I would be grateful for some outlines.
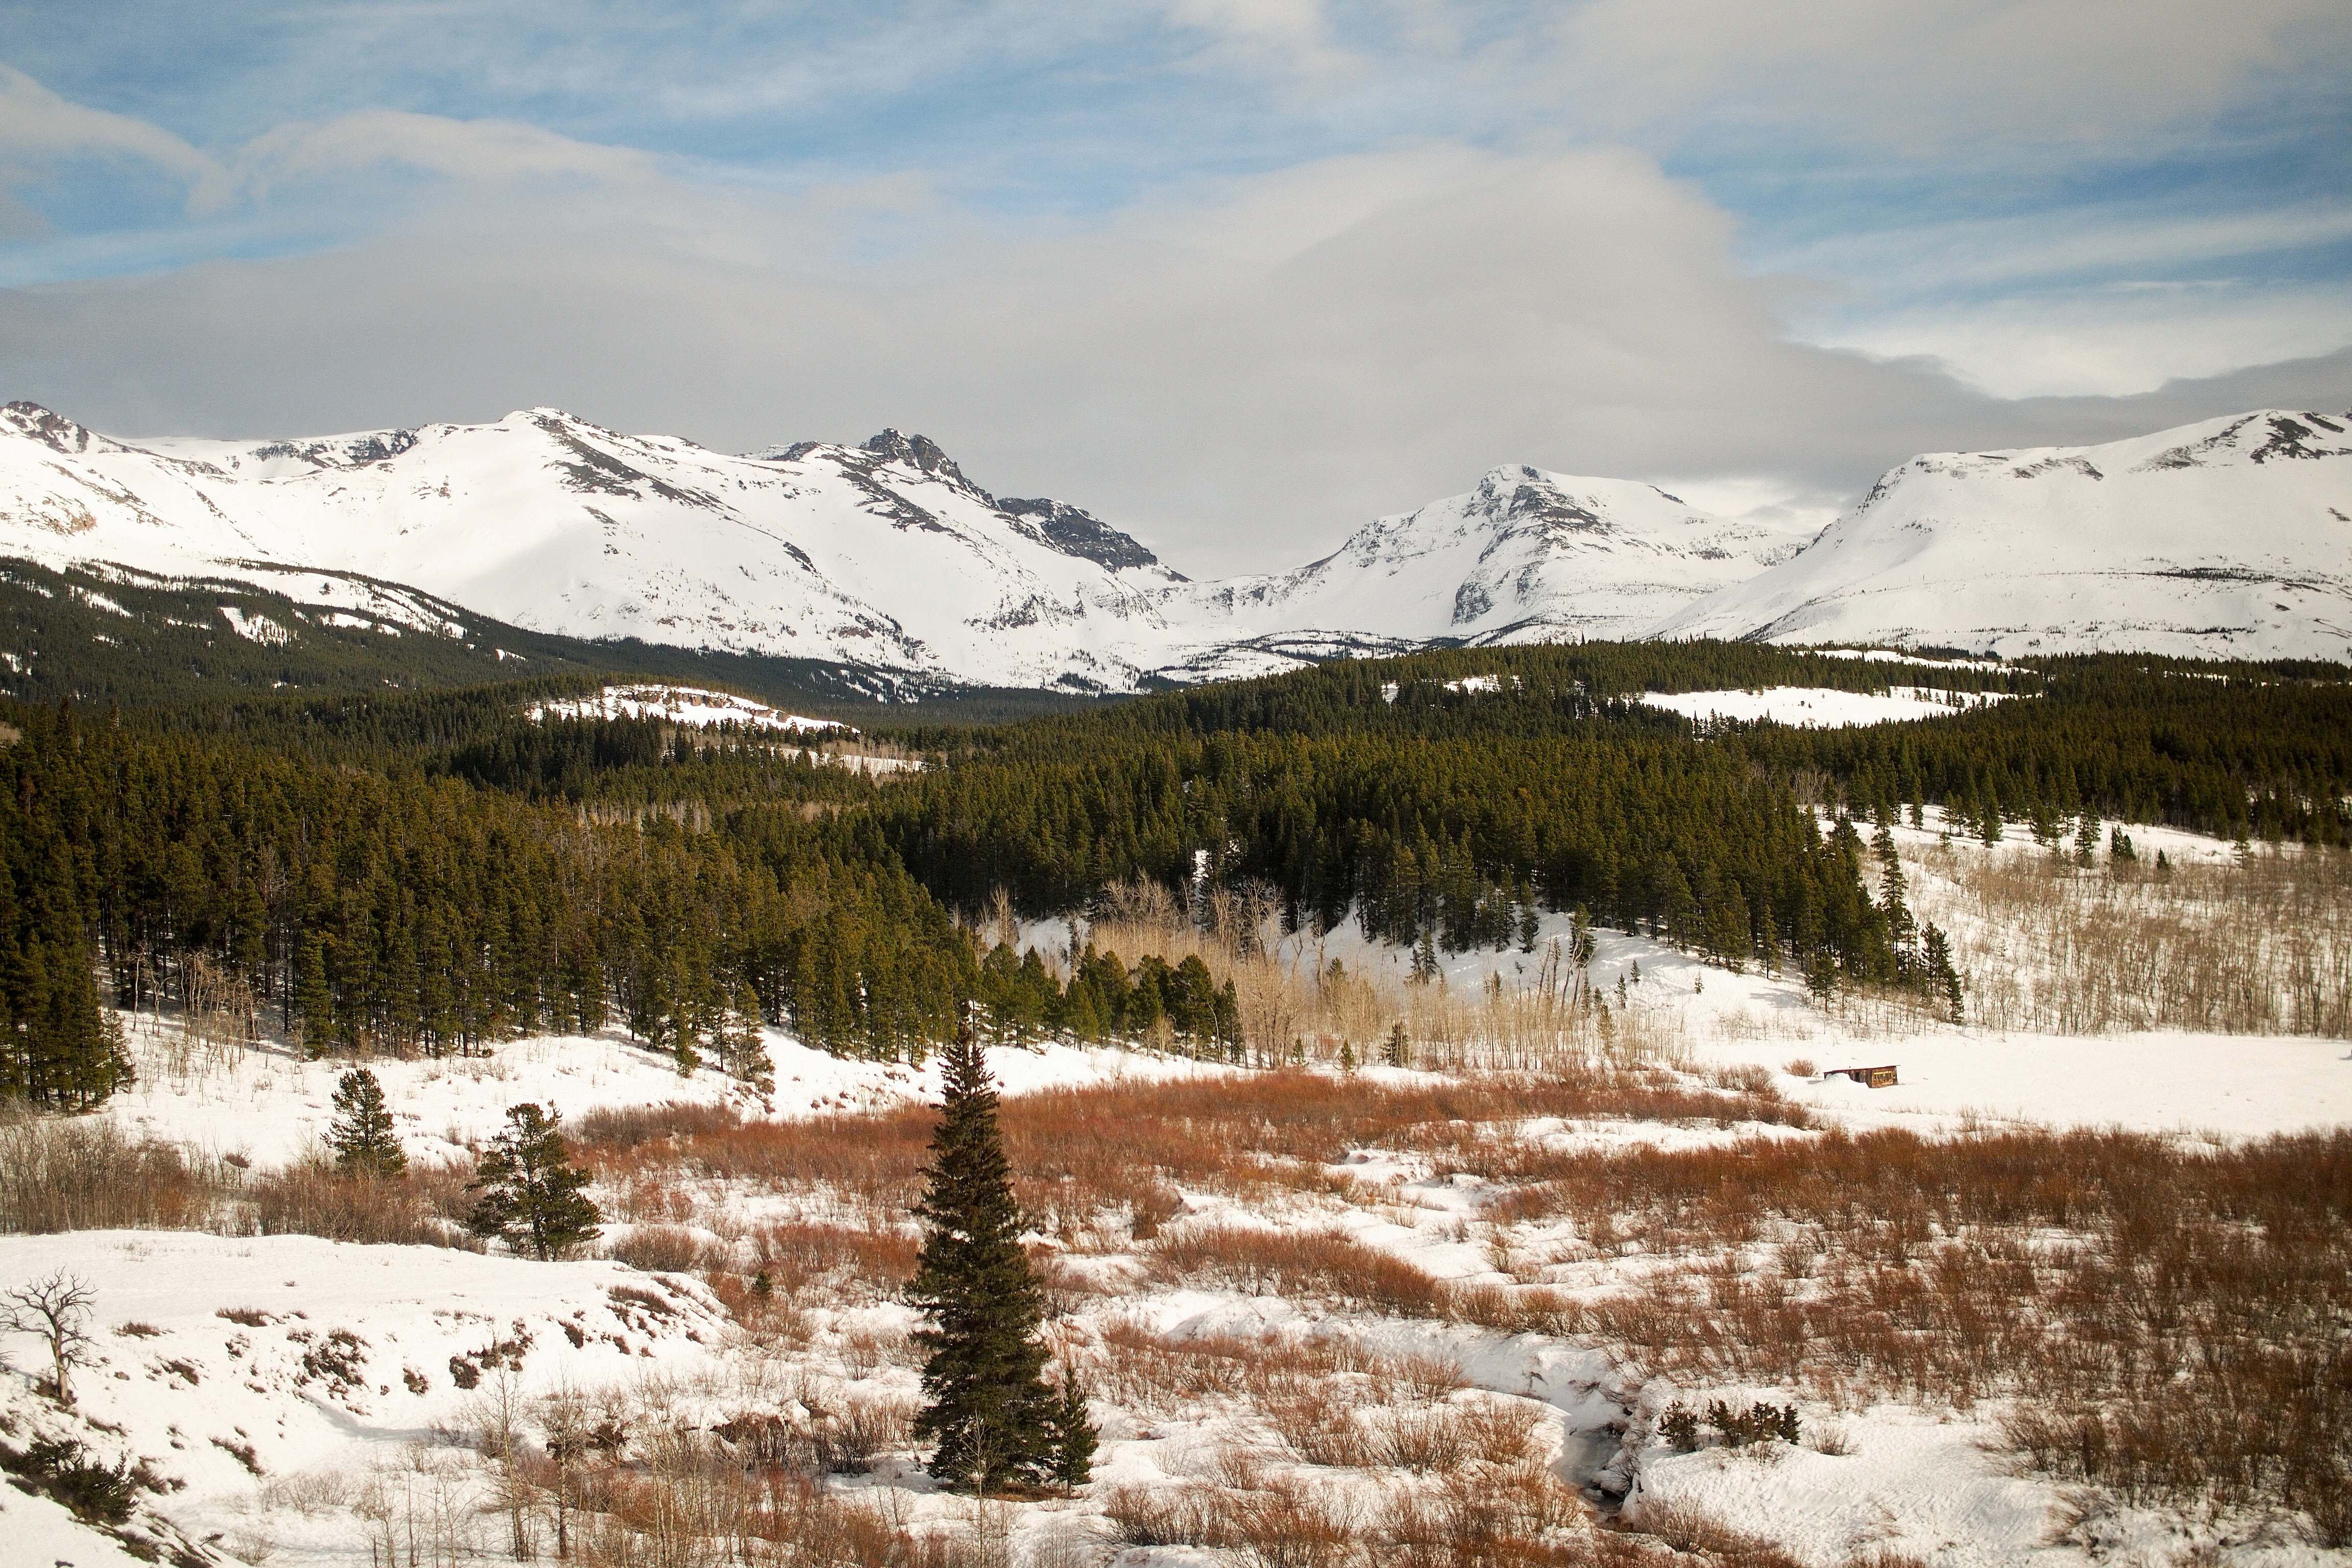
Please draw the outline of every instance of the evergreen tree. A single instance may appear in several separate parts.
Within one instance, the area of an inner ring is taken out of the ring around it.
[[[1050,1479],[1066,1489],[1076,1489],[1090,1480],[1092,1462],[1099,1439],[1088,1412],[1085,1389],[1075,1372],[1065,1368],[1047,1421],[1051,1438]]]
[[[318,935],[305,931],[301,938],[294,998],[304,1054],[315,1058],[325,1054],[331,1042],[332,1004],[322,944]]]
[[[763,1047],[761,1030],[763,1021],[758,999],[748,982],[738,982],[734,989],[732,1005],[723,1023],[720,1037],[724,1068],[730,1076],[765,1095],[774,1088],[773,1064]]]
[[[982,1490],[1013,1480],[1038,1481],[1052,1474],[1056,1459],[1053,1397],[1041,1379],[1046,1353],[1037,1338],[1043,1301],[1019,1240],[1022,1227],[997,1122],[997,1097],[974,1033],[968,1026],[940,1055],[945,1082],[941,1119],[931,1141],[926,1193],[916,1208],[926,1233],[908,1297],[929,1319],[914,1338],[928,1354],[921,1383],[928,1402],[916,1420],[916,1435],[938,1444],[928,1468],[942,1483]]]
[[[1835,960],[1828,950],[1824,949],[1814,952],[1804,963],[1804,979],[1807,989],[1818,1005],[1826,1005],[1836,992],[1840,977]]]
[[[515,1252],[545,1260],[560,1258],[600,1235],[601,1212],[583,1190],[592,1179],[587,1172],[572,1166],[556,1112],[528,1102],[509,1108],[507,1126],[492,1141],[468,1189],[480,1194],[466,1223],[476,1236],[504,1240]]]
[[[1931,922],[1925,929],[1924,945],[1926,982],[1931,993],[1939,995],[1946,1006],[1950,1022],[1958,1023],[1964,1020],[1964,1004],[1962,982],[1952,959],[1947,935]]]
[[[346,1174],[382,1177],[399,1176],[407,1165],[380,1082],[369,1068],[361,1067],[344,1073],[332,1095],[335,1115],[327,1140],[335,1154],[337,1168]]]

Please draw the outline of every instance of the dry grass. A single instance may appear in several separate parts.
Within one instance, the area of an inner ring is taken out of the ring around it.
[[[480,1251],[485,1244],[464,1230],[460,1220],[470,1204],[465,1184],[471,1173],[462,1166],[415,1164],[400,1178],[359,1177],[343,1174],[323,1159],[254,1173],[226,1209],[229,1221],[261,1234],[306,1234],[354,1242],[443,1246]]]
[[[178,1146],[129,1138],[115,1123],[97,1119],[58,1119],[0,1111],[0,1230],[41,1233],[101,1228],[205,1228],[234,1183],[235,1171]]]
[[[1598,1120],[1631,1118],[1727,1127],[1748,1121],[1802,1127],[1806,1113],[1763,1081],[1711,1091],[1648,1070],[1556,1077],[1501,1074],[1456,1082],[1395,1085],[1347,1075],[1284,1070],[1048,1090],[1006,1100],[1001,1116],[1021,1203],[1042,1227],[1072,1245],[1147,1238],[1181,1210],[1177,1185],[1255,1199],[1286,1192],[1337,1196],[1351,1190],[1345,1173],[1332,1169],[1353,1149],[1385,1145],[1417,1150],[1446,1170],[1480,1168],[1491,1124],[1528,1117]],[[898,1225],[917,1199],[935,1110],[912,1104],[865,1114],[836,1113],[788,1122],[740,1122],[620,1143],[583,1142],[583,1152],[609,1191],[679,1191],[696,1183],[729,1183],[806,1200],[813,1212],[845,1211],[869,1231]]]
[[[768,1275],[772,1291],[786,1297],[813,1296],[834,1301],[862,1299],[877,1300],[894,1296],[915,1273],[919,1240],[909,1229],[866,1227],[805,1221],[771,1224],[753,1230],[749,1243],[755,1267]]]
[[[1639,1151],[1557,1166],[1539,1154],[1520,1163],[1546,1173],[1502,1205],[1511,1216],[1572,1215],[1678,1263],[1633,1291],[1558,1303],[1562,1329],[1600,1337],[1654,1369],[1712,1380],[1800,1386],[1825,1400],[1902,1399],[1964,1407],[1990,1397],[2016,1401],[2006,1429],[2030,1466],[2147,1503],[2304,1509],[2336,1541],[2352,1529],[2352,1325],[2344,1288],[2352,1272],[2352,1133],[2298,1135],[2210,1152],[2137,1134],[2016,1132],[1933,1142],[1901,1132],[1832,1134],[1797,1144],[1757,1141],[1704,1152]],[[1468,1292],[1454,1310],[1477,1316]]]
[[[1327,949],[1308,936],[1281,936],[1267,899],[1221,888],[1214,889],[1206,924],[1196,924],[1156,885],[1129,885],[1107,893],[1085,935],[1098,950],[1118,953],[1129,963],[1154,955],[1173,965],[1198,955],[1218,985],[1232,980],[1239,1004],[1244,1041],[1255,1061],[1379,1059],[1394,1024],[1405,1024],[1413,1066],[1437,1070],[1561,1071],[1630,1066],[1670,1054],[1678,1038],[1674,1016],[1606,1009],[1552,942],[1529,960],[1536,975],[1529,981],[1456,989],[1443,980],[1417,984],[1388,972],[1333,970]]]
[[[635,1269],[655,1273],[679,1273],[694,1269],[710,1260],[710,1249],[694,1231],[677,1225],[636,1225],[608,1237],[604,1248],[605,1255]]]
[[[1153,1272],[1166,1279],[1301,1300],[1323,1300],[1358,1310],[1405,1316],[1427,1316],[1437,1307],[1439,1293],[1435,1280],[1412,1264],[1332,1230],[1302,1231],[1226,1225],[1201,1225],[1161,1237],[1150,1246]]]
[[[389,1179],[345,1177],[321,1160],[300,1161],[288,1167],[251,1173],[176,1145],[128,1136],[118,1125],[103,1120],[19,1117],[0,1121],[0,1230],[37,1233],[100,1228],[204,1229],[229,1235],[299,1233],[360,1242],[480,1247],[457,1221],[467,1206],[466,1170],[455,1165],[415,1165],[403,1177]]]
[[[2236,864],[2185,864],[2160,874],[2144,861],[2080,868],[2061,856],[1985,856],[1936,846],[1921,858],[1913,898],[1921,915],[1964,933],[1959,957],[1968,980],[1969,1020],[1997,1028],[2073,1034],[2167,1028],[2220,1032],[2352,1037],[2352,852],[2317,847],[2250,854]]]

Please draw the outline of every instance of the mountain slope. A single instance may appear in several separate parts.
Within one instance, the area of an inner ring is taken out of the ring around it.
[[[624,436],[550,408],[519,412],[491,425],[439,425],[304,441],[113,440],[28,403],[0,409],[0,552],[55,564],[100,560],[169,575],[234,576],[340,605],[338,578],[310,579],[315,569],[403,584],[526,629],[863,665],[1004,686],[1130,689],[1163,639],[1159,592],[1181,581],[1130,540],[1088,517],[1089,530],[1047,509],[1044,519],[1003,510],[928,440],[888,431],[859,448],[809,443],[746,458],[716,453],[677,438]]]
[[[111,580],[159,594],[177,581],[198,587],[193,611],[154,601],[142,637],[173,642],[173,668],[235,665],[246,679],[308,685],[318,668],[361,679],[370,651],[413,629],[569,664],[616,644],[667,658],[784,662],[786,684],[903,695],[973,686],[1095,694],[1277,671],[1314,660],[1457,645],[1652,636],[1957,646],[2010,654],[2121,647],[2238,658],[2347,658],[2352,637],[2352,430],[2332,416],[2263,411],[2100,447],[1917,457],[1886,475],[1862,505],[1808,545],[1795,531],[1715,519],[1649,484],[1498,467],[1469,492],[1368,523],[1329,555],[1286,574],[1191,583],[1127,533],[1064,501],[993,497],[929,439],[888,429],[858,447],[804,441],[738,457],[671,437],[626,436],[548,408],[494,421],[279,441],[116,440],[22,402],[0,409],[0,556],[100,573],[71,588],[80,606]],[[47,689],[89,690],[54,584],[0,585],[15,623],[42,622]],[[224,658],[217,633],[268,638],[231,613],[238,588],[271,598],[273,625],[327,645],[301,668]],[[383,673],[404,683],[452,662],[438,657]],[[566,645],[520,648],[526,631]]]
[[[1861,504],[1791,560],[1662,619],[1649,635],[1954,647],[2012,656],[2116,648],[2218,658],[2352,658],[2352,417],[2267,409],[2098,446],[1918,456],[1886,474]]]
[[[1573,477],[1517,466],[1493,468],[1473,491],[1368,523],[1331,555],[1287,574],[1199,584],[1171,596],[1171,620],[1199,632],[1223,633],[1222,640],[1364,639],[1376,646],[1441,639],[1473,644],[1631,637],[1710,589],[1738,583],[1798,549],[1803,534],[1714,519],[1655,487],[1627,480]]]

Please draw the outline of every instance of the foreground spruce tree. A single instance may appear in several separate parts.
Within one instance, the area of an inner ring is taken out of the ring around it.
[[[371,1070],[362,1066],[342,1075],[333,1094],[335,1116],[327,1138],[339,1170],[349,1175],[392,1177],[404,1173],[407,1164],[380,1083]]]
[[[588,1172],[572,1167],[556,1113],[530,1102],[509,1107],[507,1126],[494,1138],[469,1188],[480,1194],[467,1222],[469,1230],[483,1237],[503,1239],[515,1252],[545,1260],[562,1257],[600,1235],[601,1212],[582,1190],[591,1182]]]
[[[910,1297],[930,1320],[914,1337],[929,1355],[921,1381],[928,1402],[916,1421],[917,1435],[939,1445],[929,1468],[932,1476],[951,1486],[984,1491],[1013,1481],[1034,1483],[1053,1477],[1066,1439],[1060,1437],[1057,1403],[1041,1377],[1047,1354],[1036,1337],[1042,1316],[1042,1298],[1018,1240],[1023,1224],[1012,1193],[997,1121],[997,1098],[973,1031],[968,1025],[941,1054],[945,1090],[941,1119],[931,1142],[927,1190],[916,1210],[927,1230]]]

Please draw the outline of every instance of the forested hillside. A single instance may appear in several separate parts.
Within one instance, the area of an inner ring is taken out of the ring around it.
[[[990,728],[906,727],[885,737],[928,754],[927,769],[884,783],[813,760],[793,741],[637,719],[530,721],[527,705],[583,684],[567,676],[440,692],[187,701],[142,708],[7,707],[0,776],[0,1094],[68,1106],[104,1097],[123,1071],[100,1004],[199,1005],[294,1033],[309,1049],[457,1052],[511,1034],[621,1025],[656,1047],[759,1072],[748,1024],[756,1016],[845,1052],[907,1055],[946,1037],[972,999],[1006,1035],[1046,1027],[1106,1038],[1160,1026],[1212,1049],[1235,1039],[1234,1005],[1194,968],[1092,953],[1067,977],[973,931],[1000,895],[1034,918],[1080,910],[1112,884],[1142,878],[1204,913],[1215,887],[1265,889],[1287,921],[1454,949],[1519,942],[1546,910],[1646,929],[1720,962],[1801,968],[1816,984],[1929,983],[1929,934],[1864,883],[1871,826],[1927,800],[1956,807],[1987,835],[2017,828],[2048,838],[2086,816],[2162,821],[2223,834],[2346,843],[2352,778],[2352,689],[2335,668],[2207,666],[2109,657],[2020,668],[1932,668],[1705,644],[1466,650],[1342,665]],[[1629,700],[1641,692],[1784,685],[1882,690],[1890,684],[2000,692],[2006,700],[1923,721],[1840,731],[1709,727]]]

